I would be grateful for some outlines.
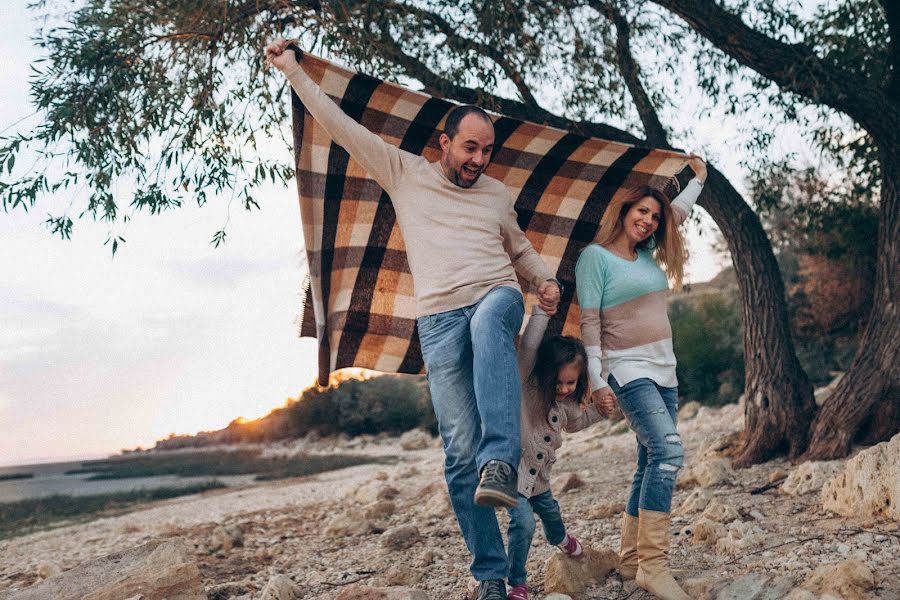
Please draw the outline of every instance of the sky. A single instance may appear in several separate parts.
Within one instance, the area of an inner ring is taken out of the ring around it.
[[[38,205],[31,211],[0,212],[0,435],[0,466],[105,456],[125,448],[148,447],[169,434],[224,428],[234,417],[257,418],[297,396],[315,380],[315,340],[297,338],[295,320],[299,306],[303,243],[294,184],[265,189],[260,194],[262,209],[248,214],[236,203],[229,209],[227,197],[213,200],[204,208],[189,205],[162,216],[137,215],[120,234],[127,240],[114,257],[103,243],[109,232],[107,226],[86,220],[76,222],[73,238],[66,242],[52,235],[43,224],[51,205]],[[6,0],[0,10],[0,131],[34,112],[28,101],[29,62],[38,54],[29,39],[36,26],[24,0]],[[693,147],[715,153],[719,167],[739,182],[740,169],[729,147],[736,127],[712,120],[692,133]],[[711,251],[712,234],[699,237],[693,229],[688,235],[691,254],[686,281],[697,282],[712,278],[726,259]],[[227,242],[216,250],[208,241],[228,219]],[[33,116],[22,125],[34,125]]]

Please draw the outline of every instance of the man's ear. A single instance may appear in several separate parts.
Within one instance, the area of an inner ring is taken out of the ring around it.
[[[451,140],[449,136],[445,133],[441,133],[439,137],[439,143],[442,149],[442,150],[446,151],[448,148]]]

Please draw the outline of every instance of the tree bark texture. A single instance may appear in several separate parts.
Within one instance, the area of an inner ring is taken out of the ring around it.
[[[683,18],[695,31],[737,61],[770,79],[783,90],[796,93],[812,103],[824,105],[849,115],[872,136],[879,150],[882,176],[877,269],[873,306],[867,325],[861,336],[858,350],[845,376],[819,412],[812,427],[806,459],[828,459],[846,456],[855,440],[870,438],[865,428],[874,426],[886,435],[900,429],[895,408],[881,406],[883,402],[896,403],[900,365],[897,353],[900,348],[900,299],[898,295],[898,266],[900,262],[900,164],[900,98],[897,93],[900,56],[896,39],[900,28],[897,8],[889,2],[883,2],[891,40],[888,60],[894,72],[888,81],[879,83],[865,78],[855,65],[834,63],[821,59],[806,45],[784,43],[752,29],[743,22],[738,14],[731,13],[713,0],[651,0]],[[758,425],[750,422],[748,413],[747,431]],[[888,419],[887,423],[877,422],[878,414]]]
[[[893,136],[889,132],[880,148],[883,178],[881,199],[876,279],[873,305],[867,325],[861,337],[857,352],[847,372],[823,406],[813,424],[807,457],[811,460],[825,460],[847,456],[854,441],[874,443],[891,437],[900,430],[900,287],[900,183],[900,163],[898,159],[896,139],[892,145],[891,138],[898,134],[895,128]]]
[[[796,355],[791,335],[783,281],[769,240],[758,217],[722,174],[710,167],[708,182],[699,202],[715,220],[728,244],[738,283],[741,298],[745,371],[745,428],[742,447],[734,461],[735,466],[747,466],[765,461],[784,453],[791,459],[799,457],[805,450],[809,427],[815,412],[813,388]]]

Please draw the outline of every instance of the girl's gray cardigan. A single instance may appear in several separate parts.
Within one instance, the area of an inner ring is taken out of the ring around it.
[[[519,370],[522,381],[521,426],[521,457],[518,469],[518,493],[528,498],[544,493],[550,489],[549,479],[556,456],[555,452],[562,444],[561,432],[577,432],[600,420],[602,416],[596,406],[591,404],[585,409],[576,400],[569,398],[561,402],[553,401],[548,412],[538,389],[529,382],[529,377],[534,366],[537,350],[545,333],[549,317],[536,305],[521,338],[518,353]]]

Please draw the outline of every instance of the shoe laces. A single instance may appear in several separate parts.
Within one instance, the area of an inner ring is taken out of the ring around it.
[[[507,600],[505,586],[502,580],[489,580],[487,581],[482,581],[479,586],[478,600]]]
[[[482,473],[481,482],[485,484],[498,484],[502,485],[509,482],[512,474],[512,467],[504,462],[500,461],[490,461],[484,466]]]

